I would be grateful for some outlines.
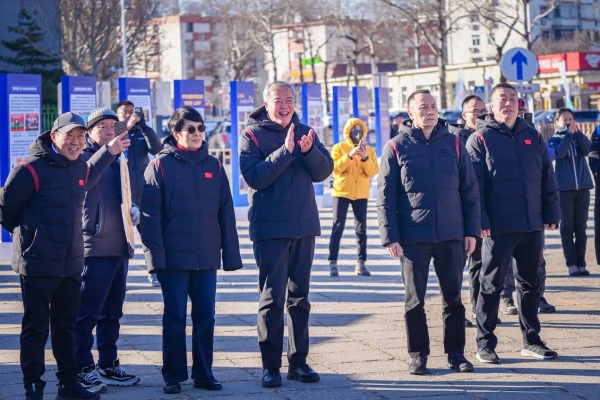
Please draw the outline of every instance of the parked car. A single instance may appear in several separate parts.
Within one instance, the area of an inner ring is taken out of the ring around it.
[[[439,114],[441,118],[445,120],[450,124],[455,124],[459,122],[459,120],[464,121],[462,116],[462,112],[457,110],[439,110]]]
[[[208,139],[208,146],[209,150],[224,150],[218,152],[217,156],[222,163],[225,155],[229,157],[231,154],[230,150],[231,148],[231,121],[224,121],[218,124],[218,125]]]

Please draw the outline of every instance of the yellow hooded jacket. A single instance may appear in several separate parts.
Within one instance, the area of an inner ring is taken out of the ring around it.
[[[351,118],[345,125],[343,134],[345,141],[337,144],[332,148],[331,155],[334,162],[333,177],[333,187],[332,196],[346,198],[352,200],[369,198],[370,178],[374,177],[379,171],[375,150],[373,147],[367,146],[367,160],[363,162],[358,154],[351,158],[349,156],[350,151],[355,147],[350,137],[350,132],[352,127],[357,124],[363,128],[363,133],[362,140],[365,140],[368,130],[367,125],[361,120],[357,118]]]

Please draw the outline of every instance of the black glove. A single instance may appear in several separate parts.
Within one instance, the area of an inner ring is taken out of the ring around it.
[[[145,129],[147,126],[145,119],[144,114],[145,113],[141,112],[137,114],[140,118],[140,120],[135,124],[138,125],[141,129]]]

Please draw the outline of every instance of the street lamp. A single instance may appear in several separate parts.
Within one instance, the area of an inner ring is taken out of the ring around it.
[[[125,15],[126,11],[132,9],[132,6],[125,6],[125,0],[121,0],[121,30],[122,36],[123,70],[123,74],[126,78],[128,74],[127,57],[127,52],[126,31],[126,26]]]

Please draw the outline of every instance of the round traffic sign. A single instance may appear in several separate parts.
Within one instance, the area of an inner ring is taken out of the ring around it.
[[[500,61],[500,65],[502,73],[508,80],[516,82],[524,82],[529,81],[537,74],[538,68],[538,62],[536,56],[529,50],[522,48],[512,48],[505,52]]]

